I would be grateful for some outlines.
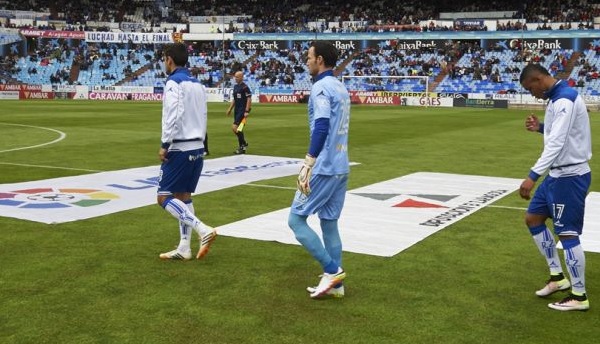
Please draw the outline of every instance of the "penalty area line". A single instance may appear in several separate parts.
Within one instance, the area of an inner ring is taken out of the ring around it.
[[[94,172],[106,172],[104,171],[87,169],[77,168],[64,167],[56,166],[38,165],[28,164],[12,163],[4,162],[0,162],[1,165],[9,165],[13,166],[30,167],[40,168],[53,169],[71,170],[75,171]]]

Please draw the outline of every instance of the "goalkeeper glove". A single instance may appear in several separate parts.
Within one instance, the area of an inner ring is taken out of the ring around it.
[[[310,155],[311,154],[306,154],[304,162],[297,178],[297,189],[304,195],[308,196],[311,192],[309,182],[311,177],[313,165],[315,164],[316,158]]]

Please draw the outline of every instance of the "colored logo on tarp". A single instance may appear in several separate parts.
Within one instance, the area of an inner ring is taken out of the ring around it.
[[[118,195],[98,189],[60,188],[33,188],[0,193],[0,206],[12,206],[21,208],[40,209],[60,208],[83,207],[90,207],[100,205],[111,201],[120,198]]]
[[[445,203],[460,196],[456,195],[420,194],[408,194],[409,198],[406,199],[399,203],[391,205],[392,207],[403,208],[447,208],[449,207],[438,203]],[[399,193],[353,193],[360,196],[383,201],[403,195]],[[415,199],[410,197],[414,197],[429,200],[426,201]]]

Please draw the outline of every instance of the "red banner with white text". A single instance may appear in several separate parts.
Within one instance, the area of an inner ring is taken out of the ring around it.
[[[26,29],[21,29],[20,32],[23,35],[27,37],[52,38],[75,39],[85,39],[85,32],[81,31],[64,31],[48,30]]]

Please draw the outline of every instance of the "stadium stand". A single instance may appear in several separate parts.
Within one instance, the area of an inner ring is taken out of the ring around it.
[[[22,28],[71,31],[109,30],[104,24],[125,22],[121,29],[141,32],[172,31],[187,32],[185,28],[176,29],[166,23],[187,23],[194,17],[208,18],[225,14],[236,19],[225,28],[225,32],[357,32],[465,30],[488,30],[485,26],[456,23],[447,25],[433,23],[445,12],[464,12],[507,11],[513,16],[498,21],[497,31],[525,29],[547,30],[562,22],[560,29],[588,29],[593,18],[600,15],[600,6],[572,0],[486,2],[460,0],[437,2],[432,0],[399,2],[390,0],[371,1],[361,0],[350,1],[332,0],[325,2],[314,0],[299,3],[285,0],[266,0],[258,6],[251,2],[217,4],[213,1],[197,2],[178,0],[144,0],[107,2],[96,0],[73,2],[59,0],[19,1],[0,0],[0,8],[6,11],[35,11],[33,17],[43,13],[39,26],[23,25]],[[568,79],[585,94],[598,95],[599,45],[583,51],[568,49],[548,49],[544,50],[480,48],[474,41],[449,44],[443,49],[426,48],[407,50],[392,46],[344,51],[338,74],[352,76],[428,76],[431,91],[446,92],[523,92],[517,78],[523,64],[531,61],[545,65],[558,77]],[[125,44],[92,44],[87,47],[57,39],[53,46],[39,49],[17,59],[7,54],[1,70],[2,82],[10,80],[31,84],[73,84],[90,85],[163,86],[165,77],[160,59],[160,46]],[[300,46],[278,50],[234,49],[213,46],[212,41],[190,43],[190,67],[195,76],[210,87],[232,86],[230,76],[235,70],[244,70],[246,83],[254,90],[271,92],[310,89],[310,78],[305,70],[303,51]],[[365,79],[353,79],[350,84],[353,89],[402,91],[423,89],[422,80],[386,83]],[[10,45],[24,39],[17,33],[0,31],[0,45]],[[4,22],[4,27],[16,27],[9,15]]]
[[[21,38],[18,33],[10,32],[0,32],[0,45],[10,44],[21,40]]]
[[[569,76],[569,80],[573,80],[573,86],[581,89],[577,90],[582,94],[591,95],[600,95],[600,52],[599,54],[600,49],[597,50],[593,49],[589,49],[581,56],[581,60],[577,62],[577,64],[572,70]]]

